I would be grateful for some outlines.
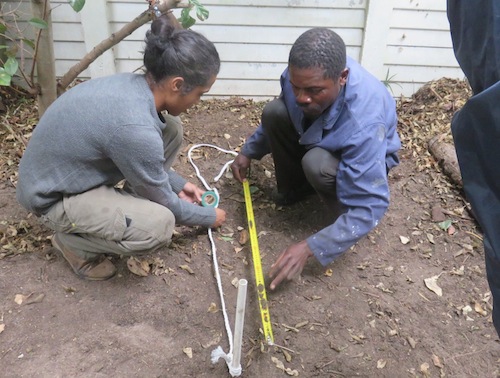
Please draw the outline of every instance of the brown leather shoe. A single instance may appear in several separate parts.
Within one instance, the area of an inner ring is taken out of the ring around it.
[[[58,238],[56,233],[52,238],[52,245],[61,252],[61,253],[76,274],[81,278],[88,280],[98,281],[101,280],[106,280],[112,277],[116,274],[116,269],[112,262],[106,258],[102,259],[100,257],[88,260],[82,259],[66,247],[64,245]]]

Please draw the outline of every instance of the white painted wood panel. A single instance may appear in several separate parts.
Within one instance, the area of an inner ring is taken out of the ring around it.
[[[409,96],[426,82],[445,76],[464,78],[453,53],[447,17],[445,0],[200,0],[210,12],[208,20],[195,24],[193,28],[214,42],[222,59],[220,74],[209,96],[239,96],[258,99],[271,98],[279,93],[279,76],[286,65],[289,49],[297,37],[307,29],[318,26],[332,28],[345,40],[350,56],[362,62],[367,69],[383,80],[388,72],[393,76],[393,92],[396,97],[400,95]],[[110,0],[96,5],[102,9],[89,17],[74,12],[65,0],[51,0],[57,74],[62,75],[91,49],[91,45],[108,33],[115,32],[146,9],[148,3],[144,0]],[[111,61],[106,63],[118,72],[131,72],[141,67],[145,33],[150,25],[145,25],[114,47]],[[94,41],[85,43],[85,30],[94,32]],[[80,76],[85,79],[91,76],[92,67]],[[175,10],[174,14],[179,15],[181,10]],[[109,32],[101,25],[108,25]],[[99,24],[98,30],[91,29]]]

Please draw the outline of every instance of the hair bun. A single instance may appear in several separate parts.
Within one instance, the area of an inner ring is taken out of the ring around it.
[[[162,15],[154,20],[151,25],[151,31],[153,35],[158,36],[165,39],[170,37],[173,33],[175,29],[175,27],[171,24],[169,19],[166,15]]]

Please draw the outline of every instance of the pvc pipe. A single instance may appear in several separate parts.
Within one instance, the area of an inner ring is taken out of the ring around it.
[[[240,375],[242,370],[240,362],[241,356],[241,352],[243,332],[244,318],[246,302],[247,284],[248,283],[246,279],[240,279],[238,283],[237,305],[236,310],[233,349],[233,357],[229,369],[230,373],[233,377]]]

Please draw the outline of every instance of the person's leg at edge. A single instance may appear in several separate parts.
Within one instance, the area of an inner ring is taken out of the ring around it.
[[[342,211],[342,207],[337,197],[336,184],[336,180],[337,172],[340,161],[339,159],[329,152],[321,148],[317,147],[307,151],[307,152],[302,159],[302,168],[308,181],[317,193],[321,199],[333,213],[334,218],[339,216]]]
[[[84,262],[89,262],[97,260],[100,254],[110,253],[124,255],[130,255],[150,252],[161,246],[169,243],[175,224],[175,219],[171,211],[164,207],[151,201],[135,197],[122,190],[103,186],[81,194],[67,197],[52,207],[46,215],[42,216],[42,220],[47,226],[55,231],[55,246],[59,249],[64,248],[72,256]],[[79,274],[74,265],[66,258],[75,272],[84,278],[93,279],[107,279],[96,277],[85,277],[85,273]]]
[[[492,295],[493,305],[492,318],[494,326],[498,335],[500,335],[500,275],[497,273],[500,272],[500,261],[498,260],[494,251],[486,236],[485,235],[484,241],[485,259],[487,278],[490,289]]]
[[[267,104],[264,109],[262,115],[262,125],[271,148],[275,169],[278,193],[282,194],[286,194],[297,191],[304,192],[311,192],[312,188],[309,185],[302,169],[301,161],[306,151],[305,147],[299,144],[299,137],[289,117],[288,112],[282,99],[275,99]]]

